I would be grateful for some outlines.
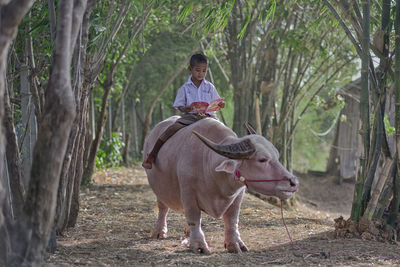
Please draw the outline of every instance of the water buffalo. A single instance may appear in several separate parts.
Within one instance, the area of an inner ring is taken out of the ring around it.
[[[211,118],[205,118],[180,130],[163,145],[152,169],[146,169],[149,183],[157,198],[158,209],[159,213],[153,236],[159,238],[165,238],[167,233],[166,215],[170,209],[184,212],[186,219],[185,233],[190,232],[190,247],[194,252],[209,254],[210,251],[201,228],[201,215],[202,211],[215,218],[223,218],[225,231],[225,248],[230,252],[238,253],[249,250],[241,239],[238,229],[239,212],[246,186],[252,190],[262,194],[276,196],[282,199],[288,199],[298,188],[299,183],[296,177],[287,171],[278,161],[279,156],[276,148],[261,135],[250,135],[240,138],[230,129],[220,122]],[[147,155],[161,133],[179,117],[173,116],[157,124],[152,131],[145,142],[143,155]]]

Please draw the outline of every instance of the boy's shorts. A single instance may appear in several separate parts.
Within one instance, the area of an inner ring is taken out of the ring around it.
[[[205,118],[210,117],[216,119],[217,119],[214,115],[206,114],[188,113],[184,113],[176,122],[181,124],[187,126],[194,123],[195,122]]]

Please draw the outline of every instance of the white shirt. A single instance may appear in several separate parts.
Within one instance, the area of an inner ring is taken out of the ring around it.
[[[210,82],[205,79],[204,78],[202,82],[198,88],[192,81],[190,76],[187,81],[181,87],[178,91],[177,95],[174,102],[173,107],[176,108],[180,107],[187,106],[194,102],[206,102],[210,104],[213,100],[219,99],[220,97],[214,85]],[[216,112],[210,112],[211,114]]]

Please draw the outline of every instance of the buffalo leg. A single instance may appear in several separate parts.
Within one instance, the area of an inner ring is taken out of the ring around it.
[[[228,209],[224,214],[223,217],[225,232],[225,247],[229,252],[234,253],[239,253],[244,252],[249,250],[241,239],[238,228],[240,207],[244,193],[243,189],[242,192],[238,195],[234,201]]]
[[[201,210],[195,204],[197,203],[195,199],[190,199],[184,203],[185,216],[190,230],[190,247],[194,253],[200,253],[209,254],[211,253],[205,239],[205,236],[201,228]]]
[[[168,231],[166,218],[168,213],[169,209],[166,205],[159,200],[157,201],[158,209],[158,218],[155,229],[154,230],[152,234],[152,238],[162,239],[167,237],[167,231]]]
[[[185,222],[184,232],[185,236],[185,237],[189,237],[190,235],[190,228],[187,222]]]

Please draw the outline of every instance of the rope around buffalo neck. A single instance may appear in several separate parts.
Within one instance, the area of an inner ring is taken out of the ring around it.
[[[237,181],[243,182],[246,186],[247,188],[248,186],[247,182],[273,182],[282,181],[285,179],[269,179],[265,178],[261,179],[247,179],[243,176],[241,174],[239,170],[237,168],[234,172],[234,180]]]

